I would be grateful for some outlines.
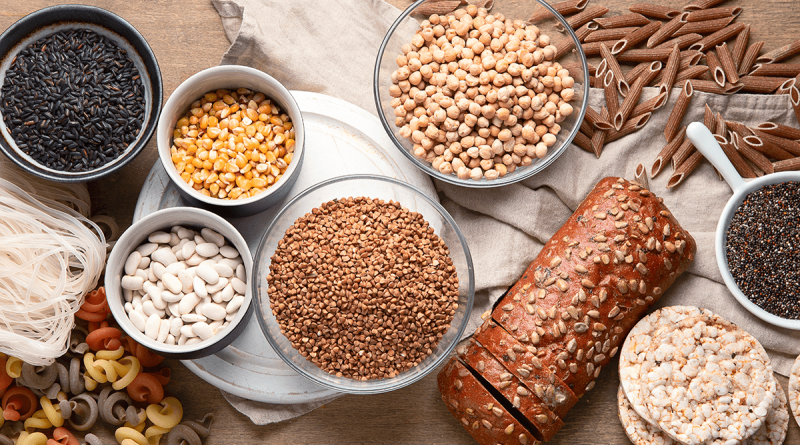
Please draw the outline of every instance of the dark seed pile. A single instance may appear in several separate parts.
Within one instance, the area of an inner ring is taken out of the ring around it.
[[[7,72],[0,94],[4,122],[19,148],[38,162],[51,169],[69,172],[83,172],[96,169],[120,156],[135,139],[143,124],[145,99],[143,85],[138,71],[126,52],[109,39],[90,30],[81,29],[55,32],[37,41],[18,53]]]
[[[359,380],[367,380],[392,377],[417,365],[434,350],[452,321],[458,305],[458,278],[447,247],[420,214],[409,211],[397,203],[365,198],[348,198],[325,203],[297,220],[286,232],[272,257],[268,279],[271,308],[283,332],[301,354],[328,373]]]
[[[726,253],[729,267],[740,290],[753,302],[770,313],[789,319],[800,319],[800,182],[787,182],[782,184],[769,185],[749,194],[733,216],[727,234]]]

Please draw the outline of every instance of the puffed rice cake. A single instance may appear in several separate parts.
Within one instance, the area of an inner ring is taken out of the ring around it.
[[[618,403],[619,417],[627,436],[634,445],[673,445],[677,443],[658,428],[643,420],[633,408],[625,394],[621,384],[618,390]]]
[[[779,382],[776,379],[777,391],[777,395],[772,404],[764,425],[749,438],[742,442],[742,445],[779,445],[783,444],[788,430],[790,416],[787,405],[787,398]]]
[[[789,401],[792,412],[796,421],[800,424],[800,357],[799,355],[793,366],[789,378]]]

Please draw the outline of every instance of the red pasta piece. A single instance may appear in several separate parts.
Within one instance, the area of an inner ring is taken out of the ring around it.
[[[138,359],[143,368],[149,368],[157,366],[165,359],[161,356],[154,353],[145,347],[139,344],[130,337],[126,337],[125,341],[127,346],[123,343],[123,345],[127,351]]]
[[[13,379],[7,374],[6,369],[6,362],[7,362],[5,358],[0,358],[0,396],[1,398],[9,386],[13,383]]]
[[[108,316],[109,312],[89,312],[83,309],[79,309],[75,314],[76,317],[90,322],[98,322],[106,320],[107,316]]]
[[[47,441],[46,445],[80,445],[80,443],[74,435],[70,431],[63,427],[57,427],[53,432],[53,438]]]
[[[101,287],[87,294],[84,302],[80,308],[86,311],[95,313],[108,311],[109,309],[104,288],[105,287]]]
[[[152,404],[160,403],[164,396],[163,386],[157,377],[149,373],[140,373],[134,379],[126,388],[129,395],[134,401],[145,402]]]
[[[86,338],[86,342],[92,350],[96,351],[103,350],[117,350],[122,345],[120,338],[122,333],[119,329],[111,327],[101,327],[91,332]]]
[[[3,419],[10,421],[23,421],[30,417],[36,410],[38,406],[38,399],[29,388],[21,387],[11,387],[4,395],[2,399]]]
[[[100,322],[89,322],[88,325],[88,330],[90,333],[100,328],[104,328],[109,326],[108,321],[104,320]]]
[[[169,384],[171,376],[171,371],[169,367],[163,367],[159,371],[151,373],[164,387]]]

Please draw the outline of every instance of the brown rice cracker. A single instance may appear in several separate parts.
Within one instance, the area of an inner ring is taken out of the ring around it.
[[[677,443],[658,428],[650,424],[641,418],[633,408],[629,401],[626,397],[621,384],[618,390],[618,401],[619,417],[626,434],[634,445],[673,445]]]
[[[653,338],[651,346],[641,366],[641,390],[645,408],[662,430],[675,440],[690,445],[706,444],[710,442],[734,445],[753,435],[763,424],[776,395],[776,383],[768,356],[756,339],[735,325],[717,316],[710,314],[683,320]]]
[[[787,398],[779,382],[776,381],[776,389],[777,395],[772,404],[764,425],[749,438],[741,443],[744,445],[779,445],[783,444],[788,430],[789,422],[789,413],[787,405]]]
[[[640,367],[651,344],[653,337],[656,333],[664,330],[687,318],[710,314],[710,311],[691,306],[671,306],[657,310],[640,320],[629,333],[620,351],[619,368],[621,387],[632,407],[641,419],[655,427],[657,423],[650,418],[649,414],[644,407],[644,402],[641,396],[640,387]]]
[[[789,378],[789,401],[791,409],[796,421],[800,424],[800,357],[799,355],[791,370]]]

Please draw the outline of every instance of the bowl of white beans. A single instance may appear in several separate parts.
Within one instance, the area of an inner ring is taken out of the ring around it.
[[[136,341],[159,354],[177,359],[197,359],[217,352],[232,342],[243,330],[252,310],[251,281],[253,262],[246,242],[239,232],[223,218],[202,209],[183,207],[177,207],[158,211],[133,224],[117,241],[108,259],[105,274],[105,288],[110,309],[119,326]]]

